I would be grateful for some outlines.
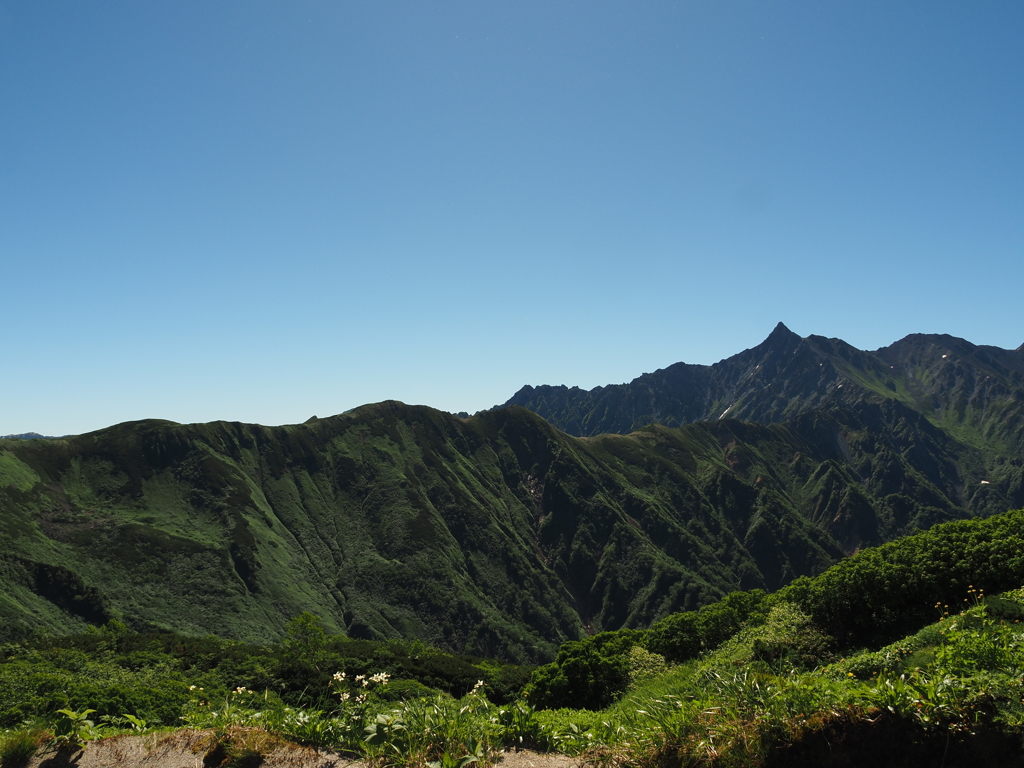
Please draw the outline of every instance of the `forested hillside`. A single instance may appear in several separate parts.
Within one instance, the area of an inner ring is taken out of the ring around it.
[[[675,611],[697,608],[738,589],[776,589],[799,576],[817,573],[847,554],[944,520],[1003,511],[1020,492],[1020,462],[994,462],[988,452],[957,440],[900,400],[864,397],[853,404],[830,400],[783,423],[764,426],[726,419],[677,427],[650,426],[628,436],[570,437],[527,410],[513,407],[462,419],[432,409],[387,402],[300,425],[273,428],[233,423],[182,425],[157,421],[135,422],[64,440],[0,441],[0,615],[7,638],[40,629],[66,631],[116,618],[136,629],[218,634],[253,641],[278,638],[287,620],[304,609],[322,616],[329,629],[358,638],[417,638],[449,650],[534,662],[551,659],[559,643],[603,630],[644,626]]]

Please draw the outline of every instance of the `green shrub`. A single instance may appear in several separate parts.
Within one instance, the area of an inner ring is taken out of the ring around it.
[[[965,677],[984,672],[1013,671],[1024,659],[1021,650],[1021,637],[1011,624],[990,617],[985,606],[980,606],[972,611],[944,620],[942,628],[943,642],[935,650],[934,664],[947,675]]]
[[[76,711],[69,709],[62,709],[57,712],[57,718],[53,721],[52,729],[55,741],[74,749],[82,749],[87,742],[100,738],[103,734],[102,726],[98,726],[89,716],[95,712],[91,709]]]
[[[380,698],[389,702],[396,702],[405,701],[416,698],[434,697],[439,692],[415,680],[404,680],[400,679],[391,681],[379,694]]]
[[[959,604],[973,587],[992,594],[1018,588],[1024,581],[1024,509],[987,518],[950,522],[876,548],[868,549],[835,565],[815,578],[802,577],[770,597],[772,602],[789,601],[796,603],[822,631],[837,639],[840,648],[877,647],[890,643],[933,621],[935,604]]]
[[[499,727],[499,741],[505,747],[519,749],[525,748],[544,749],[550,747],[550,741],[545,735],[543,726],[537,716],[537,711],[523,701],[498,709],[496,721]]]
[[[627,659],[627,674],[628,688],[632,689],[642,681],[661,674],[666,670],[666,662],[663,656],[646,650],[640,646],[634,646],[628,650]]]
[[[551,749],[571,755],[580,754],[598,745],[599,737],[595,729],[600,724],[600,716],[592,711],[567,708],[555,710],[536,710],[536,717],[539,727],[542,748]]]
[[[677,663],[688,660],[713,649],[728,639],[753,619],[755,623],[763,619],[763,609],[767,594],[761,590],[735,592],[716,602],[695,611],[672,614],[652,625],[647,650],[660,654],[670,663]]]
[[[761,661],[775,667],[810,669],[832,658],[833,641],[818,630],[807,615],[792,603],[781,603],[774,606],[763,623],[745,628],[724,643],[713,653],[708,656],[705,666],[721,666],[722,662],[733,663]]]
[[[602,633],[581,641],[571,641],[561,645],[556,662],[535,669],[525,694],[528,701],[533,707],[548,709],[569,708],[598,710],[608,706],[626,690],[629,679],[628,650],[646,639],[646,633],[629,630],[615,632]]]
[[[497,754],[500,747],[501,730],[493,713],[493,707],[478,689],[458,700],[442,695],[429,699],[417,699],[407,702],[399,708],[377,714],[366,728],[364,745],[371,758],[384,764],[418,766],[435,763],[445,768],[455,768],[475,762],[482,763],[491,761]]]
[[[0,734],[0,768],[21,768],[33,757],[39,748],[50,735],[44,730],[35,728],[24,728]]]

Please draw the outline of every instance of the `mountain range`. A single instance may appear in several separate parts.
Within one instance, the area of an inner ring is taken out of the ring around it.
[[[946,335],[915,334],[874,352],[861,351],[838,339],[810,336],[803,339],[780,322],[762,344],[709,366],[680,363],[641,376],[628,383],[585,390],[563,386],[525,386],[500,407],[519,405],[534,411],[567,433],[580,436],[630,432],[653,422],[670,426],[727,418],[763,423],[778,423],[818,407],[839,403],[857,403],[867,397],[896,401],[928,417],[932,422],[986,443],[993,437],[986,430],[995,425],[1001,440],[1009,440],[1009,447],[1019,451],[1021,442],[1019,402],[1024,380],[1024,345],[1014,350],[974,345],[962,339]]]
[[[915,334],[873,352],[859,350],[841,340],[814,336],[802,338],[780,323],[762,344],[709,366],[678,363],[622,384],[586,390],[561,386],[525,386],[501,407],[522,406],[536,413],[566,433],[579,436],[630,432],[651,424],[678,426],[694,423],[739,420],[750,423],[797,425],[810,414],[835,420],[844,464],[868,494],[879,499],[898,493],[901,481],[889,470],[902,462],[916,479],[928,483],[943,501],[935,503],[971,516],[992,514],[1024,503],[1020,471],[1024,454],[1024,345],[1014,350],[975,345],[954,336]],[[883,538],[889,539],[909,531],[880,519]]]
[[[949,336],[915,335],[875,352],[860,351],[839,340],[797,336],[780,324],[762,344],[712,366],[677,364],[627,383],[586,391],[561,387],[524,387],[503,407],[467,418],[390,401],[298,425],[274,427],[224,422],[188,425],[150,419],[56,440],[0,440],[0,639],[75,629],[116,618],[137,629],[217,634],[257,642],[279,638],[286,621],[305,609],[320,615],[329,629],[364,638],[416,637],[441,648],[527,662],[550,660],[559,643],[605,629],[646,625],[675,611],[699,607],[737,589],[776,589],[798,576],[818,573],[846,555],[946,520],[992,514],[1024,505],[1021,420],[1024,416],[1024,351],[979,347]]]

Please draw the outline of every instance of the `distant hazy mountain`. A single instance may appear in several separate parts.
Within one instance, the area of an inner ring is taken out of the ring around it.
[[[0,439],[19,439],[23,440],[42,439],[53,439],[46,436],[33,432],[29,432],[27,433],[15,434],[0,436]]]

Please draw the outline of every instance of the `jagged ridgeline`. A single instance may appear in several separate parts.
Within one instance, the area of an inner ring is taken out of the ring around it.
[[[816,443],[824,447],[827,433],[836,437],[834,462],[819,470],[817,482],[791,494],[796,506],[807,488],[817,500],[809,510],[810,519],[825,524],[847,552],[862,544],[878,544],[952,516],[989,516],[1024,504],[1024,345],[1013,350],[977,345],[949,335],[915,334],[873,352],[861,351],[838,339],[810,336],[803,339],[780,323],[762,344],[710,366],[678,363],[622,384],[585,390],[560,386],[523,387],[503,407],[518,405],[534,411],[567,433],[582,436],[631,432],[653,423],[676,426],[697,422],[737,419],[760,424],[785,424],[794,434],[808,435],[810,419],[822,426]],[[848,488],[853,486],[842,509],[835,506],[837,495],[820,491],[832,483]],[[740,438],[730,458],[741,471],[745,462],[745,441]]]
[[[814,409],[839,405],[856,411],[863,402],[885,402],[920,415],[953,438],[998,455],[1020,457],[1024,448],[1024,345],[1014,350],[978,345],[947,335],[915,334],[873,352],[861,351],[840,340],[811,335],[803,339],[780,323],[762,344],[709,366],[678,363],[623,384],[598,387],[591,390],[562,386],[525,386],[504,404],[529,408],[569,434],[585,436],[606,433],[627,433],[653,422],[673,426],[728,417],[759,423],[781,423]]]

